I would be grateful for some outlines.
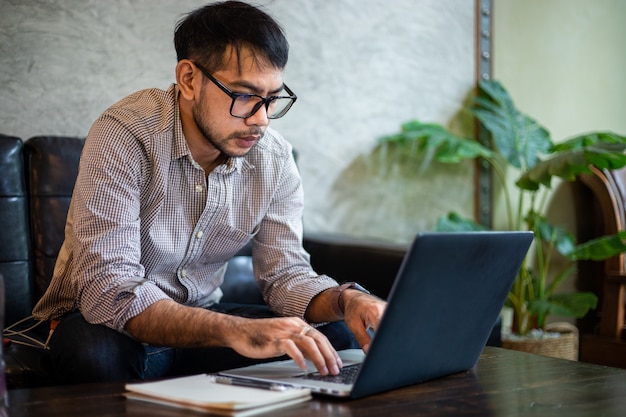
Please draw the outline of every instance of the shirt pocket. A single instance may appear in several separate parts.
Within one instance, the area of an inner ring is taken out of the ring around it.
[[[216,227],[209,233],[204,244],[203,254],[202,259],[204,264],[226,262],[234,256],[245,246],[251,241],[258,232],[260,228],[258,225],[249,233],[228,225],[223,224]]]

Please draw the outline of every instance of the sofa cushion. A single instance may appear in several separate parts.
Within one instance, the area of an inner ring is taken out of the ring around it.
[[[24,146],[24,154],[27,176],[27,184],[30,200],[29,204],[31,224],[33,260],[34,268],[35,298],[39,299],[48,287],[52,274],[57,256],[64,239],[64,229],[72,193],[78,171],[79,161],[84,142],[82,138],[70,137],[40,136],[29,139]]]
[[[32,289],[32,282],[30,278],[30,238],[22,154],[23,145],[21,139],[4,135],[0,135],[0,198],[0,226],[2,230],[3,237],[0,241],[0,274],[5,277],[5,294],[9,295],[6,299],[6,308],[5,325],[9,325],[30,314],[33,306]]]

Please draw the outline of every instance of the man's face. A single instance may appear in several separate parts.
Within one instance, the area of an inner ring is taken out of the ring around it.
[[[192,114],[196,125],[209,144],[224,154],[231,157],[243,156],[253,147],[264,134],[269,122],[264,105],[253,115],[244,119],[235,117],[230,114],[232,99],[214,83],[205,77],[200,94],[201,99],[193,105]],[[255,59],[249,49],[243,48],[239,60],[232,50],[226,53],[226,61],[224,67],[211,75],[234,93],[251,93],[266,97],[280,91],[283,85],[282,70],[275,68],[266,62]]]

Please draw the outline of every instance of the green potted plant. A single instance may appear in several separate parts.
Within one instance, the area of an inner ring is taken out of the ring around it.
[[[596,308],[597,296],[588,292],[558,293],[557,289],[570,277],[575,274],[577,260],[602,260],[626,251],[626,232],[577,244],[573,235],[563,226],[551,224],[544,215],[553,176],[568,181],[574,180],[577,175],[590,172],[589,165],[604,169],[617,169],[626,165],[626,137],[609,132],[596,132],[579,135],[559,144],[554,144],[548,131],[534,120],[517,109],[505,88],[496,80],[484,80],[479,83],[476,95],[472,99],[468,109],[489,133],[492,140],[492,148],[483,146],[475,140],[459,137],[440,125],[420,122],[415,120],[403,124],[400,132],[380,138],[380,145],[408,150],[418,156],[422,164],[432,160],[444,163],[455,163],[480,158],[489,163],[498,182],[498,191],[502,192],[506,214],[506,230],[533,230],[535,237],[534,244],[520,270],[506,302],[513,310],[513,331],[523,336],[533,329],[544,329],[549,315],[582,317],[591,309]],[[481,230],[483,226],[452,212],[438,220],[436,229],[440,231]],[[557,251],[568,260],[565,267],[555,273],[550,268]],[[507,181],[507,170],[511,170],[519,177],[514,183]],[[517,205],[513,205],[514,192],[518,196]],[[529,257],[534,254],[534,263]]]

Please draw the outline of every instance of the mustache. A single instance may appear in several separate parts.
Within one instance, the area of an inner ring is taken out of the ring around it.
[[[230,135],[229,134],[229,138],[234,138],[252,136],[257,136],[262,137],[265,133],[263,129],[259,127],[255,127],[245,131],[239,131],[235,132]]]

